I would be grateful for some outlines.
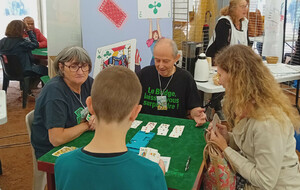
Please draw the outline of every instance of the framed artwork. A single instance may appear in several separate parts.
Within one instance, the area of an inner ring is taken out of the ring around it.
[[[138,0],[138,17],[139,19],[158,18],[171,18],[171,0]]]
[[[133,72],[135,69],[135,64],[136,44],[136,39],[132,39],[130,40],[124,41],[113,44],[106,46],[97,48],[97,49],[94,68],[93,73],[93,78],[97,77],[96,76],[99,72],[107,67],[114,66],[123,66],[128,68],[132,70]]]

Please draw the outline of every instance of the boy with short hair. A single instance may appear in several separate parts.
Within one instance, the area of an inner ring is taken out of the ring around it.
[[[136,189],[167,189],[163,171],[164,166],[161,160],[160,165],[140,156],[133,152],[127,150],[125,139],[127,132],[130,128],[131,124],[136,118],[141,109],[141,105],[138,105],[141,94],[141,85],[135,73],[125,67],[117,66],[113,66],[105,69],[99,73],[94,81],[90,97],[86,101],[90,113],[96,116],[95,123],[95,134],[93,139],[87,146],[62,155],[57,160],[55,166],[55,178],[57,190],[78,189],[106,189],[104,190],[127,189],[133,190]]]

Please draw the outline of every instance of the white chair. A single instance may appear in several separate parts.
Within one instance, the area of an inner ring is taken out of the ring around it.
[[[46,172],[39,171],[37,167],[37,161],[35,155],[35,151],[33,147],[31,146],[32,151],[33,165],[33,190],[44,190],[47,183]],[[27,114],[25,119],[26,121],[27,130],[29,135],[29,139],[31,140],[31,133],[32,125],[34,118],[34,109]]]

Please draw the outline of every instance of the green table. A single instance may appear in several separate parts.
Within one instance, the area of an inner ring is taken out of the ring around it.
[[[134,135],[145,125],[150,121],[158,123],[152,132],[157,133],[157,128],[161,123],[170,124],[168,135],[164,136],[155,135],[148,145],[148,147],[157,149],[162,156],[172,157],[168,171],[165,175],[166,180],[169,188],[183,190],[187,189],[189,190],[196,186],[195,180],[198,184],[200,175],[198,175],[203,157],[203,150],[205,145],[206,145],[204,137],[204,129],[209,125],[206,123],[200,127],[195,128],[195,122],[192,120],[150,115],[140,113],[136,120],[141,120],[144,122],[136,129],[130,129],[127,134],[126,142],[129,142]],[[64,146],[69,146],[82,147],[88,144],[93,137],[94,133],[90,131],[86,132],[76,139],[63,145],[56,147],[41,157],[38,161],[38,169],[47,172],[48,190],[55,189],[54,172],[54,164],[57,157],[51,155],[53,153]],[[183,133],[181,137],[177,138],[168,137],[175,125],[185,125]],[[191,160],[189,169],[186,173],[184,170],[188,156],[191,156]]]
[[[47,48],[37,48],[36,50],[35,48],[32,52],[32,53],[36,58],[41,59],[47,59],[48,53],[47,52]]]

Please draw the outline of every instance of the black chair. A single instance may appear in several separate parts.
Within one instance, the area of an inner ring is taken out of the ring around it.
[[[24,76],[22,66],[17,55],[0,55],[0,61],[2,65],[3,71],[3,88],[1,88],[7,92],[7,89],[9,85],[9,81],[12,80],[18,81],[20,82],[20,86],[23,91],[23,108],[26,108],[27,101],[27,97],[30,90],[29,86],[30,84],[31,76]]]

